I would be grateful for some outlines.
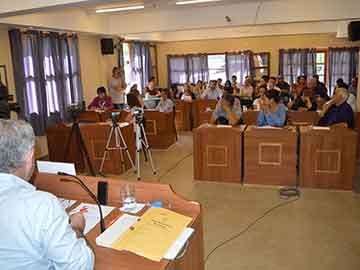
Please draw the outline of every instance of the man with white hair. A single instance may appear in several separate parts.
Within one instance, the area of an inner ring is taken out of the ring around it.
[[[324,104],[323,109],[320,113],[321,118],[318,124],[321,126],[330,126],[335,124],[346,123],[348,128],[354,128],[355,124],[354,119],[354,113],[351,107],[347,102],[349,94],[347,89],[343,88],[337,88],[333,97],[329,101]]]
[[[69,217],[55,196],[46,192],[38,191],[29,182],[34,170],[34,144],[35,138],[31,126],[24,121],[0,120],[0,230],[1,234],[0,241],[0,270],[29,269],[43,270],[54,269],[77,269],[86,270],[94,268],[94,256],[83,235],[85,221],[82,214],[76,214]]]

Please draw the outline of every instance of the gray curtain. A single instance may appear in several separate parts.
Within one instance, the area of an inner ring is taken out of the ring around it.
[[[291,49],[287,50],[281,49],[279,52],[279,75],[283,76],[285,80],[291,84],[291,85],[295,83],[298,76],[302,75],[309,76],[316,74],[316,49]]]
[[[239,83],[242,85],[244,84],[246,76],[250,76],[254,77],[254,71],[253,54],[249,51],[245,51],[247,52],[233,53],[226,53],[226,66],[227,78],[230,79],[234,75],[236,75]]]
[[[187,64],[186,57],[184,56],[169,56],[168,59],[168,66],[169,82],[169,86],[173,84],[178,84],[178,83],[182,84],[187,82],[187,76],[188,78],[187,71]]]
[[[336,79],[342,78],[346,84],[350,85],[352,78],[357,77],[358,73],[359,53],[359,47],[350,47],[348,48],[329,48],[329,62],[328,66],[329,70],[329,77],[328,84],[330,93],[332,96],[332,92],[336,85]]]
[[[21,107],[21,112],[20,116],[31,123],[37,136],[44,134],[47,127],[60,121],[68,120],[67,108],[74,103],[80,105],[83,99],[80,71],[77,37],[73,36],[69,37],[60,35],[56,33],[45,34],[37,31],[30,31],[22,33],[18,30],[10,30],[9,34],[11,45],[11,49],[14,66],[14,71],[17,100]]]
[[[208,81],[209,77],[208,63],[208,59],[206,54],[202,54],[198,55],[189,55],[186,57],[187,63],[187,81],[194,83],[195,83],[199,80],[204,81]]]
[[[132,75],[133,80],[136,81],[144,93],[144,89],[148,82],[148,81],[152,76],[152,68],[149,43],[135,42],[134,41],[133,46],[131,46],[132,53],[130,53],[131,57]]]

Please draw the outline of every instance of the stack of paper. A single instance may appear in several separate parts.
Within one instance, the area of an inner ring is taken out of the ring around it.
[[[151,208],[140,218],[125,214],[116,221],[115,223],[96,239],[96,243],[101,246],[110,247],[117,250],[126,250],[154,261],[159,261],[163,258],[170,259],[174,259],[193,232],[193,229],[186,227],[193,219],[163,208]]]
[[[95,204],[91,204],[81,203],[80,205],[70,212],[70,215],[80,212],[83,214],[85,219],[86,223],[84,231],[84,234],[86,234],[100,222],[100,218],[99,209],[97,205]],[[106,206],[101,206],[102,211],[104,219],[114,208],[115,207]]]

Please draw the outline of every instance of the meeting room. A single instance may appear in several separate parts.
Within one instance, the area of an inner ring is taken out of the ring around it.
[[[308,270],[360,270],[360,2],[356,0],[121,0],[26,0],[0,0],[0,270],[112,270]]]

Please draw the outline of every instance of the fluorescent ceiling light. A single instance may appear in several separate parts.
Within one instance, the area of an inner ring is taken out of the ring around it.
[[[176,2],[176,5],[180,5],[195,4],[201,3],[216,2],[223,1],[221,0],[187,0],[183,1],[180,1]]]
[[[99,13],[116,12],[119,11],[126,11],[133,10],[144,9],[144,5],[138,5],[136,6],[130,6],[122,7],[108,8],[98,9],[94,12]]]

